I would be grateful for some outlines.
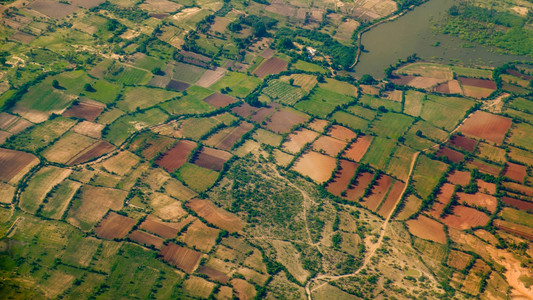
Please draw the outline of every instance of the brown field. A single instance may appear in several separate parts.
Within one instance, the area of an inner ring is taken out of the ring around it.
[[[265,121],[265,119],[273,114],[279,106],[277,103],[274,103],[268,106],[264,107],[263,107],[256,111],[250,116],[250,120],[257,123],[261,123],[261,122]]]
[[[244,135],[251,130],[254,126],[250,123],[242,122],[237,126],[223,129],[216,133],[210,136],[204,143],[208,145],[217,148],[225,150],[231,150],[234,144],[238,142],[242,137]]]
[[[448,143],[453,146],[461,148],[467,151],[472,152],[474,151],[477,144],[477,141],[467,137],[459,135],[454,135],[449,141]]]
[[[215,246],[217,237],[218,237],[220,230],[215,228],[209,227],[203,223],[199,220],[196,220],[189,226],[184,234],[179,237],[180,240],[184,242],[187,246],[207,253]]]
[[[128,238],[133,241],[146,246],[152,246],[156,248],[156,249],[160,249],[163,244],[163,239],[150,234],[143,231],[138,230],[134,230],[129,234]]]
[[[134,154],[128,151],[122,151],[117,154],[107,159],[101,164],[105,169],[111,173],[117,174],[123,176],[127,174],[131,171],[133,167],[139,163],[140,160],[141,159]]]
[[[229,282],[230,277],[226,275],[226,274],[222,272],[206,266],[200,266],[197,271],[199,273],[206,275],[212,280],[225,284]]]
[[[533,240],[533,229],[530,227],[517,224],[497,219],[492,223],[497,227],[497,228],[503,231],[520,236],[526,238],[530,240]]]
[[[371,190],[371,194],[362,200],[361,203],[364,206],[373,211],[376,211],[386,194],[390,187],[393,181],[393,178],[387,175],[381,175],[374,185]]]
[[[388,217],[393,210],[400,199],[400,195],[401,196],[405,186],[405,183],[404,183],[400,181],[396,181],[390,190],[389,193],[383,203],[379,209],[378,214],[385,218]]]
[[[103,104],[93,101],[81,101],[76,104],[74,104],[63,113],[63,116],[69,117],[73,117],[83,119],[90,121],[94,121],[101,114],[105,107]]]
[[[215,205],[209,200],[197,199],[193,199],[186,203],[186,206],[197,213],[201,217],[209,223],[214,225],[229,232],[239,232],[246,224],[237,216]]]
[[[246,118],[247,118],[257,111],[258,109],[249,105],[248,103],[244,102],[242,104],[238,106],[231,109],[231,111],[241,117]]]
[[[526,75],[519,72],[513,69],[508,69],[507,68],[506,73],[511,75],[514,76],[521,78],[525,80],[532,80],[533,78],[532,76]]]
[[[178,91],[183,91],[187,89],[190,85],[187,83],[171,79],[168,83],[165,88],[168,89]]]
[[[498,144],[502,143],[507,131],[511,127],[512,119],[481,111],[477,111],[464,121],[464,123],[457,129],[462,133],[494,142]]]
[[[314,150],[328,155],[334,157],[346,147],[347,143],[328,136],[321,136],[313,143],[312,148]]]
[[[471,169],[476,168],[481,172],[484,173],[490,174],[496,176],[500,173],[500,168],[499,166],[491,165],[479,160],[474,160],[472,161],[467,163],[466,166]]]
[[[33,125],[33,123],[25,119],[21,118],[19,118],[12,126],[11,125],[7,131],[13,134],[15,134],[19,133],[29,127]]]
[[[432,208],[429,212],[430,215],[437,219],[439,218],[444,208],[450,201],[454,191],[455,187],[454,185],[447,183],[445,183],[441,188],[438,194],[437,195],[437,201],[434,202]]]
[[[14,194],[15,194],[16,189],[14,186],[1,182],[0,183],[0,203],[7,204],[8,204],[12,203]]]
[[[195,297],[191,299],[207,299],[213,291],[216,285],[216,284],[209,281],[203,278],[194,276],[189,276],[182,284],[182,290],[184,294]]]
[[[285,142],[283,143],[282,148],[287,151],[291,153],[297,153],[308,143],[312,142],[319,134],[313,131],[303,128],[290,134],[289,134]]]
[[[196,146],[196,143],[191,141],[185,140],[180,140],[171,148],[160,156],[155,162],[159,166],[163,168],[169,172],[173,172],[179,168],[187,162],[189,155]]]
[[[307,125],[307,127],[317,132],[322,133],[323,133],[324,130],[329,123],[329,121],[320,119],[315,119]]]
[[[386,92],[383,94],[383,98],[394,101],[398,102],[402,102],[403,95],[403,91],[399,90],[392,90],[394,91]]]
[[[454,268],[458,270],[464,270],[469,264],[472,259],[472,255],[459,251],[454,250],[450,250],[450,252],[447,261],[447,265]]]
[[[335,138],[340,140],[349,142],[350,141],[357,137],[357,134],[355,133],[351,130],[345,127],[338,125],[334,125],[332,126],[331,126],[327,134]]]
[[[152,160],[164,150],[171,146],[175,141],[174,139],[162,136],[158,136],[154,139],[150,140],[147,144],[143,145],[145,147],[144,148],[141,152],[141,156],[146,159],[148,160]]]
[[[463,230],[479,226],[484,226],[489,222],[489,217],[484,213],[472,208],[466,207],[461,205],[453,206],[453,214],[448,215],[441,219],[443,223],[452,228]]]
[[[218,93],[215,93],[203,99],[203,101],[217,108],[225,107],[225,106],[229,105],[238,101],[237,99],[230,96]]]
[[[358,164],[353,162],[341,159],[339,160],[340,168],[336,173],[332,182],[329,183],[325,188],[332,194],[340,197],[342,192],[347,188],[350,182],[352,177],[353,177],[358,166]]]
[[[27,6],[30,8],[51,18],[59,19],[63,18],[78,10],[80,8],[74,5],[61,3],[49,0],[38,0]]]
[[[464,95],[470,97],[477,99],[481,99],[489,97],[495,90],[491,89],[484,88],[466,85],[463,85],[463,87]]]
[[[0,148],[0,180],[4,182],[14,184],[23,178],[23,176],[41,161],[35,156],[31,154],[23,152],[12,150]]]
[[[25,43],[27,44],[34,40],[36,37],[33,35],[23,32],[17,30],[11,35],[10,39],[21,42],[21,43]]]
[[[423,215],[421,215],[414,219],[410,220],[406,222],[409,232],[415,236],[424,239],[433,241],[442,244],[446,244],[446,235],[442,224],[438,222]]]
[[[221,79],[226,74],[227,70],[223,68],[218,67],[214,70],[207,70],[200,78],[195,84],[202,87],[207,88],[215,83]]]
[[[287,69],[288,63],[287,61],[278,58],[272,57],[267,60],[258,67],[254,72],[254,74],[261,78],[263,78],[268,75],[273,74],[277,74]]]
[[[6,130],[11,126],[17,121],[21,118],[17,116],[9,114],[5,112],[0,112],[0,129],[2,130]]]
[[[74,126],[71,130],[74,132],[81,134],[97,139],[101,138],[101,131],[104,129],[105,125],[92,122],[88,121],[82,121]]]
[[[470,182],[471,177],[471,173],[466,171],[461,171],[455,170],[448,174],[447,179],[451,184],[465,186]]]
[[[238,299],[247,300],[249,300],[254,299],[257,293],[254,286],[246,281],[245,280],[236,278],[231,280],[231,284]]]
[[[463,92],[459,83],[457,80],[453,80],[440,84],[433,88],[433,92],[434,91],[438,93],[449,94],[462,94]]]
[[[274,132],[281,133],[286,133],[290,132],[292,128],[296,125],[302,124],[308,120],[309,116],[305,114],[299,112],[297,113],[287,109],[288,108],[282,108],[269,117],[266,121],[266,128]]]
[[[505,205],[509,206],[514,207],[520,210],[531,212],[533,213],[533,202],[525,201],[520,200],[504,196],[503,198],[502,196],[502,201]]]
[[[445,146],[443,146],[434,154],[438,157],[446,157],[452,162],[457,163],[461,162],[464,158],[464,154],[460,152],[451,149]]]
[[[516,191],[522,194],[524,194],[528,196],[533,197],[533,187],[531,187],[515,183],[511,182],[504,182],[503,184],[505,188],[509,189],[513,191]]]
[[[137,222],[137,220],[118,214],[114,212],[110,212],[98,225],[94,230],[97,236],[101,238],[108,239],[122,239],[126,237],[126,236]]]
[[[198,265],[201,257],[201,253],[187,248],[181,247],[173,243],[168,244],[163,246],[159,253],[165,261],[171,264],[188,273],[192,273]]]
[[[166,239],[170,239],[176,237],[178,233],[184,225],[180,223],[164,222],[157,218],[152,215],[148,215],[146,219],[142,222],[139,228],[144,230],[158,235]]]
[[[351,201],[359,201],[359,198],[362,197],[366,188],[370,183],[373,177],[372,173],[365,172],[358,175],[357,179],[355,184],[350,186],[348,190],[346,191],[346,195],[344,198]]]
[[[481,207],[485,208],[493,214],[496,210],[498,201],[497,201],[496,197],[482,193],[468,194],[461,192],[457,192],[457,199],[459,203],[465,203],[470,206],[475,207]]]
[[[441,79],[426,77],[414,76],[410,76],[398,75],[391,79],[392,82],[399,85],[405,85],[410,86],[415,88],[428,89],[442,82],[446,81],[445,79]]]
[[[71,161],[81,153],[90,148],[99,141],[92,138],[76,133],[68,132],[52,145],[43,151],[42,150],[42,155],[49,161],[58,163],[67,164]]]
[[[493,91],[497,89],[495,82],[491,80],[476,78],[458,77],[458,79],[463,87],[465,86],[469,86],[481,88],[491,90]]]
[[[367,151],[373,139],[373,136],[367,135],[363,136],[358,137],[356,141],[343,153],[343,157],[345,157],[353,160],[358,162],[360,161]]]
[[[201,151],[195,156],[193,163],[201,167],[207,168],[216,171],[221,171],[224,165],[232,156],[232,154],[224,151],[205,147],[203,147]]]
[[[519,182],[523,182],[525,177],[527,176],[527,170],[526,166],[508,162],[505,167],[503,175],[511,179]]]
[[[3,144],[6,140],[8,138],[11,136],[11,133],[3,131],[0,130],[0,144]]]
[[[336,166],[336,160],[333,158],[313,151],[309,151],[298,158],[293,167],[293,169],[304,176],[308,176],[313,180],[318,183],[322,183],[326,181],[331,177],[332,173]]]
[[[85,151],[71,158],[66,164],[73,165],[79,164],[84,163],[93,159],[101,156],[113,150],[115,147],[109,143],[105,141],[99,141],[93,145]]]

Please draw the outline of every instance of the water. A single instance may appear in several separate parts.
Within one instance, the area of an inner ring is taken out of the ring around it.
[[[383,78],[385,69],[390,65],[394,65],[399,59],[404,59],[415,53],[421,58],[427,60],[437,60],[445,63],[458,62],[469,65],[486,65],[491,66],[500,65],[510,61],[527,60],[525,57],[501,54],[491,47],[476,45],[461,40],[453,36],[436,33],[432,28],[435,21],[442,20],[450,7],[454,4],[456,0],[432,0],[415,8],[406,14],[393,21],[378,25],[362,35],[362,41],[365,51],[361,55],[359,62],[355,68],[355,74],[358,78],[364,74],[369,74],[377,78]]]

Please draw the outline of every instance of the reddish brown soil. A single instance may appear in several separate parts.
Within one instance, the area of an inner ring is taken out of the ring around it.
[[[328,135],[340,140],[349,142],[350,141],[357,137],[357,134],[355,133],[351,130],[345,127],[338,125],[334,125],[332,126],[331,126],[328,132]]]
[[[254,74],[261,78],[263,78],[268,75],[273,74],[277,74],[287,69],[288,63],[287,61],[278,58],[272,57],[259,66],[255,71]]]
[[[441,217],[440,216],[444,208],[450,201],[455,188],[455,186],[451,184],[447,183],[445,183],[441,188],[437,196],[437,201],[435,201],[432,208],[429,213],[432,216],[437,219]]]
[[[314,120],[308,124],[307,123],[307,127],[317,132],[322,133],[327,125],[330,123],[326,120],[318,119],[316,119]]]
[[[334,157],[346,147],[347,143],[328,136],[321,136],[314,142],[312,146],[313,150],[323,153],[324,153],[330,156]]]
[[[313,180],[318,183],[322,183],[326,181],[331,177],[332,173],[336,166],[336,160],[333,158],[319,153],[317,152],[311,151],[301,155],[296,162],[293,167],[294,170],[303,175],[309,177]]]
[[[404,183],[400,181],[396,181],[392,187],[387,197],[381,206],[378,212],[378,214],[385,218],[391,213],[400,199],[402,193],[405,186],[405,183]]]
[[[500,171],[500,168],[492,165],[487,164],[483,162],[476,160],[475,160],[470,163],[472,166],[473,167],[477,168],[480,172],[490,174],[495,176],[499,176],[498,175]]]
[[[270,106],[268,107],[263,107],[261,108],[250,116],[250,120],[254,122],[259,123],[263,122],[266,118],[273,114],[276,110],[276,107],[274,106]]]
[[[508,233],[514,234],[528,239],[533,241],[533,229],[529,227],[509,222],[497,219],[492,223],[497,227],[497,228]]]
[[[180,223],[173,223],[163,222],[154,217],[149,215],[142,223],[139,228],[150,232],[158,235],[166,239],[175,238],[178,233],[180,229],[177,225]]]
[[[433,92],[434,91],[438,93],[446,94],[450,94],[450,92],[449,83],[447,82],[443,83],[442,83],[433,88]]]
[[[162,19],[163,19],[169,16],[169,14],[165,13],[154,13],[150,14],[150,17],[156,18],[161,20]]]
[[[242,137],[244,135],[251,130],[254,126],[250,123],[244,122],[239,125],[240,126],[233,127],[233,129],[227,134],[214,143],[209,145],[213,146],[220,149],[227,150],[231,150],[234,144],[238,142]]]
[[[526,166],[508,162],[505,167],[503,175],[511,179],[519,182],[523,182],[524,179],[527,175],[527,170]]]
[[[456,229],[463,230],[479,226],[484,226],[488,223],[489,219],[487,215],[482,212],[472,208],[466,207],[461,205],[453,206],[453,214],[448,215],[441,219],[442,222],[448,226]]]
[[[394,84],[401,85],[408,85],[412,80],[416,78],[415,76],[397,75],[390,79]]]
[[[82,163],[84,163],[93,159],[101,156],[113,150],[115,147],[109,143],[105,141],[101,141],[99,142],[94,144],[85,152],[78,156],[71,159],[72,160],[66,163],[69,165],[74,165]]]
[[[358,166],[358,164],[353,162],[341,159],[339,162],[340,166],[339,170],[335,174],[334,180],[327,185],[326,189],[332,194],[340,197],[342,192],[346,189],[352,177],[353,177]]]
[[[232,156],[232,154],[224,151],[205,147],[195,156],[193,163],[199,166],[213,170],[217,171],[221,171],[224,165]]]
[[[361,136],[343,153],[343,157],[345,157],[353,160],[359,162],[362,158],[368,149],[373,139],[373,137],[369,135],[364,135],[366,136]]]
[[[186,140],[180,140],[171,148],[160,156],[155,162],[158,166],[162,167],[169,172],[173,172],[179,168],[187,162],[188,157],[192,151],[196,147],[196,143]]]
[[[215,93],[203,99],[203,101],[217,108],[225,107],[225,106],[229,105],[238,101],[237,99],[230,96],[218,93]]]
[[[28,167],[31,165],[35,165],[39,161],[37,157],[31,154],[23,152],[13,150],[5,149],[0,148],[0,180],[5,182],[9,182],[23,171],[27,172],[29,171]]]
[[[208,200],[198,199],[193,199],[186,203],[186,206],[196,212],[197,214],[208,222],[216,226],[229,232],[238,232],[244,227],[245,223],[237,216],[223,209],[218,207]]]
[[[480,179],[476,179],[476,183],[478,186],[478,191],[486,194],[490,194],[491,195],[496,194],[496,184],[486,182]]]
[[[503,198],[502,196],[502,201],[505,205],[510,206],[516,208],[520,210],[527,211],[531,213],[533,213],[533,202],[525,201],[520,200],[504,196]]]
[[[533,78],[532,76],[529,76],[521,73],[515,70],[511,69],[507,69],[506,72],[507,74],[521,78],[525,80],[532,80]]]
[[[451,149],[445,146],[442,146],[436,153],[437,158],[438,157],[446,157],[452,162],[457,163],[461,162],[464,158],[464,154],[460,152]]]
[[[18,116],[9,114],[4,112],[0,112],[0,129],[5,130],[16,122],[19,118]]]
[[[251,115],[256,111],[258,110],[257,108],[253,107],[248,104],[244,102],[240,105],[236,107],[232,108],[232,110],[231,111],[239,116],[244,118],[248,118]]]
[[[377,180],[375,185],[371,188],[371,194],[362,200],[361,203],[364,206],[373,211],[376,211],[391,185],[393,180],[393,178],[389,176],[385,175],[381,175],[379,179]]]
[[[230,278],[225,274],[219,271],[206,266],[200,266],[197,271],[197,272],[208,276],[211,280],[219,282],[224,284],[228,283],[228,282]]]
[[[476,78],[458,77],[459,82],[460,81],[462,85],[466,85],[471,86],[484,88],[496,90],[497,88],[495,82],[491,80]]]
[[[295,131],[288,135],[287,139],[285,141],[282,145],[283,149],[291,153],[297,153],[308,143],[312,142],[318,135],[316,132],[303,128],[301,130]]]
[[[451,250],[449,255],[448,257],[447,264],[452,267],[458,270],[462,270],[466,268],[470,262],[472,258],[472,256],[466,253],[454,250]]]
[[[467,151],[472,152],[474,151],[477,144],[477,141],[473,139],[463,136],[458,135],[454,135],[449,141],[449,144],[453,146],[461,148]]]
[[[32,9],[39,12],[52,18],[59,19],[63,18],[76,11],[79,10],[79,6],[62,3],[56,2],[49,0],[37,0],[28,6]]]
[[[129,239],[140,244],[147,246],[152,246],[158,249],[160,249],[163,244],[164,240],[160,238],[140,230],[135,230],[128,235]]]
[[[447,94],[462,94],[462,91],[458,81],[456,80],[452,80],[445,83],[440,84],[433,88],[433,91],[440,93]]]
[[[108,239],[122,239],[126,237],[126,236],[137,222],[137,220],[112,212],[110,212],[98,225],[94,230],[97,236],[101,238]]]
[[[459,131],[465,134],[494,142],[500,144],[502,143],[507,131],[511,127],[512,119],[492,114],[482,111],[477,111],[466,120],[459,128]]]
[[[168,147],[172,145],[175,141],[174,139],[163,136],[160,136],[148,141],[144,148],[141,152],[141,154],[145,159],[150,160],[154,159],[159,153]]]
[[[196,268],[199,262],[201,257],[201,253],[187,248],[181,247],[173,243],[168,244],[163,246],[159,254],[165,261],[171,264],[188,273],[192,273]]]
[[[533,187],[531,187],[515,183],[511,182],[504,182],[503,185],[508,189],[519,192],[520,194],[524,194],[528,196],[533,197]]]
[[[353,201],[359,201],[360,197],[362,197],[366,188],[368,187],[374,175],[371,173],[366,173],[366,172],[358,175],[357,180],[356,178],[356,183],[350,186],[346,193],[345,199]]]
[[[275,112],[266,122],[266,128],[274,132],[281,133],[286,133],[290,132],[293,127],[297,125],[301,124],[305,122],[309,119],[309,116],[302,114],[296,114],[292,112],[287,110],[282,109]]]
[[[171,79],[173,80],[170,80],[166,87],[166,89],[169,89],[179,91],[183,91],[187,89],[190,85],[187,83],[175,80]]]
[[[104,110],[104,106],[96,105],[84,102],[80,102],[73,105],[63,113],[63,116],[69,117],[73,117],[83,119],[90,121],[94,121],[100,114]]]
[[[406,222],[409,232],[415,236],[424,239],[433,241],[438,243],[445,244],[446,242],[446,236],[443,225],[440,223],[423,215],[421,215],[414,219],[410,220]]]
[[[458,203],[465,203],[469,206],[474,207],[482,207],[493,213],[496,211],[497,203],[497,199],[493,196],[478,192],[474,194],[468,194],[461,192],[456,193]]]
[[[448,174],[447,179],[448,181],[454,185],[458,185],[465,186],[470,182],[471,177],[471,173],[466,171],[461,171],[455,170]]]

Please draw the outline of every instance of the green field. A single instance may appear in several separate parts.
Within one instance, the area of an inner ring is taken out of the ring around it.
[[[145,84],[149,82],[152,76],[150,72],[140,69],[132,67],[127,66],[122,64],[114,63],[106,70],[104,78],[110,81],[118,83],[118,84],[131,85]]]
[[[349,103],[355,100],[351,97],[343,95],[320,88],[315,88],[311,94],[308,99],[300,101],[295,105],[295,109],[296,108],[313,115],[324,118],[334,110],[337,106]]]
[[[212,129],[217,126],[220,122],[213,118],[191,118],[183,121],[180,126],[180,133],[186,137],[195,140],[197,140]]]
[[[371,121],[377,116],[377,111],[366,108],[359,105],[354,105],[349,107],[345,110],[357,116],[365,119]]]
[[[402,106],[400,102],[399,102],[388,100],[365,94],[361,96],[358,102],[358,104],[362,105],[365,107],[373,108],[374,109],[378,109],[379,107],[383,107],[388,110],[390,111],[401,112],[402,110]]]
[[[160,107],[172,115],[198,114],[210,112],[216,109],[202,100],[213,93],[209,90],[198,86],[192,86],[187,89],[187,93],[183,96],[177,99],[161,104]]]
[[[388,112],[378,117],[371,125],[371,131],[382,137],[387,137],[396,140],[406,132],[413,122],[414,118],[406,115],[390,112]]]
[[[506,207],[501,211],[500,215],[504,220],[519,224],[530,227],[533,227],[533,218],[531,218],[531,214],[525,211],[515,209]]]
[[[50,112],[59,111],[67,107],[73,101],[73,97],[60,90],[52,88],[51,80],[46,80],[32,87],[24,94],[19,102],[17,102],[17,107],[18,107],[36,110],[44,112]]]
[[[76,121],[63,117],[58,117],[34,126],[20,134],[16,136],[6,143],[10,147],[34,152],[47,146],[62,135],[73,126],[76,124]]]
[[[144,109],[158,104],[163,101],[178,97],[181,93],[161,89],[142,86],[140,87],[128,87],[124,90],[124,94],[121,100],[116,103],[117,107],[125,111],[132,112],[138,109]]]
[[[274,101],[278,101],[284,104],[289,105],[293,105],[304,96],[306,95],[306,92],[300,88],[296,87],[284,82],[277,80],[272,80],[267,87],[263,88],[262,92],[266,95],[270,97]]]
[[[428,95],[421,113],[421,117],[425,120],[437,127],[449,131],[455,128],[465,116],[465,112],[475,104],[475,102],[464,98],[450,97],[443,97],[432,95]]]
[[[332,115],[332,119],[336,121],[338,123],[344,125],[353,129],[356,130],[358,129],[364,132],[368,129],[369,122],[366,120],[345,112],[343,111],[337,111]]]
[[[374,167],[380,169],[385,169],[388,163],[391,158],[391,155],[394,151],[396,146],[396,142],[397,141],[380,137],[374,137],[374,138],[369,148],[363,157],[362,162],[368,163]]]
[[[460,76],[471,77],[484,78],[488,78],[488,79],[492,78],[492,70],[471,68],[459,66],[452,66],[451,68],[454,73]]]
[[[327,70],[320,66],[316,64],[311,63],[300,60],[298,60],[294,65],[293,63],[292,68],[295,69],[302,70],[308,72],[316,72],[324,74],[327,73]]]
[[[414,186],[419,195],[424,199],[429,196],[434,187],[436,186],[440,178],[447,168],[447,165],[444,163],[439,161],[433,160],[424,155],[419,155],[413,174],[413,180]]]
[[[162,123],[169,118],[164,112],[157,108],[152,109],[139,113],[135,113],[131,115],[126,115],[117,119],[110,125],[108,130],[103,134],[104,138],[111,142],[112,144],[119,145],[123,143],[130,135],[139,130],[147,127]]]
[[[406,146],[400,145],[393,154],[386,169],[387,173],[388,173],[403,181],[407,181],[409,173],[411,163],[416,150]]]
[[[237,97],[243,98],[248,95],[251,91],[257,87],[261,81],[259,78],[246,75],[246,74],[234,72],[228,72],[224,77],[210,87],[211,90],[218,92],[224,88],[231,88],[228,94]]]
[[[521,97],[517,97],[506,103],[506,107],[507,106],[521,111],[533,113],[533,101]]]
[[[186,82],[192,84],[196,82],[201,77],[203,73],[205,73],[206,69],[202,68],[192,65],[179,62],[175,62],[173,65],[173,71],[171,77],[176,80]]]
[[[510,143],[518,146],[523,147],[533,152],[533,139],[531,138],[531,134],[533,131],[533,126],[525,123],[519,123],[517,124],[513,124],[513,127],[509,136],[506,140],[507,143]]]
[[[184,182],[187,186],[195,191],[200,192],[204,191],[213,185],[219,176],[218,172],[195,165],[190,163],[185,163],[181,168],[176,171],[177,178]]]
[[[319,83],[318,86],[323,89],[343,95],[350,96],[357,96],[357,88],[348,82],[340,81],[333,79],[327,78],[325,83]]]
[[[416,91],[410,90],[409,90],[405,93],[404,112],[407,114],[416,117],[420,115],[424,104],[424,100],[426,99],[426,95],[424,93]]]

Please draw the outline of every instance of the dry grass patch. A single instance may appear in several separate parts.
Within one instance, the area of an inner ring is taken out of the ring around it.
[[[122,239],[126,237],[126,236],[137,222],[137,220],[118,214],[114,212],[110,212],[98,225],[94,230],[97,236],[101,238],[108,239]]]
[[[139,157],[128,151],[123,151],[108,159],[101,164],[109,172],[121,175],[125,175],[130,172],[133,167],[138,164],[140,160]]]
[[[71,171],[72,170],[59,168],[54,166],[46,166],[33,175],[27,186],[20,196],[19,205],[25,212],[35,213],[39,208],[47,194],[52,188],[61,182],[70,175]]]
[[[209,227],[203,223],[199,219],[190,225],[187,230],[180,238],[186,245],[190,247],[207,253],[213,248],[216,243],[216,240],[219,234],[220,230],[213,228]]]

